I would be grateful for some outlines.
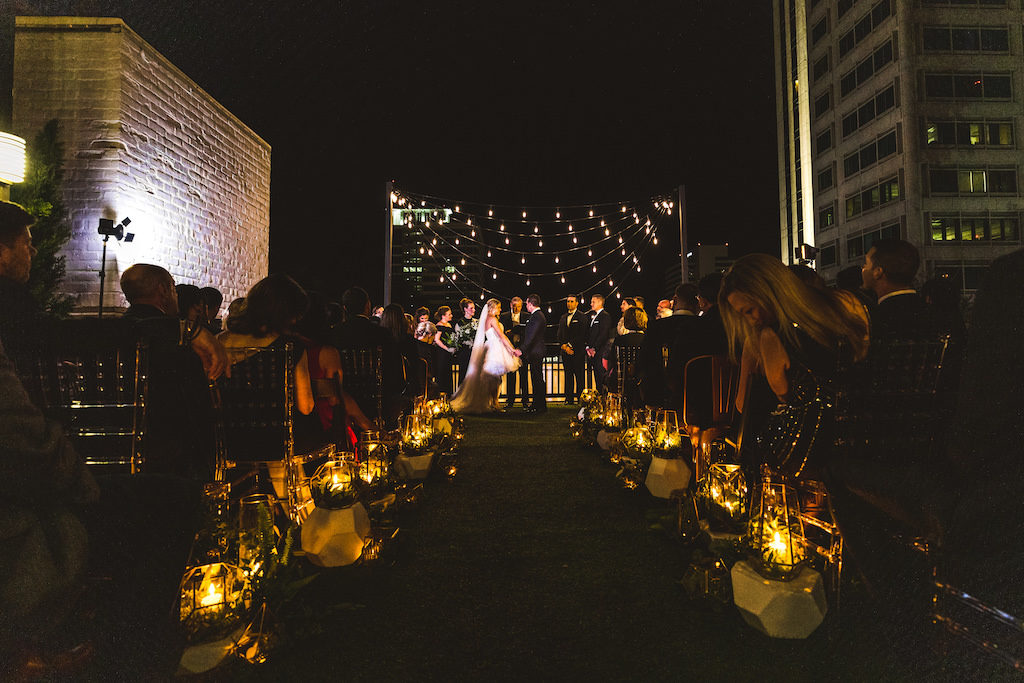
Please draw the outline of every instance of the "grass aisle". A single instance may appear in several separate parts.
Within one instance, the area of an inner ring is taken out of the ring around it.
[[[590,677],[601,680],[820,680],[837,678],[821,673],[830,669],[842,679],[865,680],[889,670],[873,637],[830,639],[825,627],[805,642],[771,641],[745,626],[733,608],[712,609],[705,603],[688,601],[678,582],[687,564],[683,549],[662,533],[649,531],[644,511],[657,505],[645,492],[624,492],[615,480],[612,467],[568,436],[569,409],[558,406],[542,417],[528,418],[518,412],[487,418],[469,418],[460,471],[454,482],[428,481],[423,503],[403,526],[402,557],[396,565],[326,571],[302,598],[312,605],[346,603],[350,606],[326,618],[323,631],[274,652],[266,666],[251,671],[262,680],[542,679]]]

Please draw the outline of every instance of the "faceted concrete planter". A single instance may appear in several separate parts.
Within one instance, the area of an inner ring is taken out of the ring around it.
[[[652,495],[656,497],[666,499],[670,498],[673,491],[687,488],[691,475],[691,470],[685,461],[680,458],[663,458],[655,456],[651,461],[645,481],[646,486]]]
[[[398,476],[403,479],[419,480],[426,479],[430,471],[435,454],[431,452],[424,455],[414,456],[397,455],[395,459],[394,464]]]
[[[342,509],[315,508],[301,527],[301,539],[302,547],[310,561],[318,565],[328,567],[346,566],[353,563],[360,558],[366,538],[370,535],[371,527],[367,512],[360,502]]]
[[[733,567],[731,573],[734,602],[747,623],[769,636],[775,638],[806,639],[822,622],[827,611],[827,604],[821,573],[804,566],[798,575],[789,581],[766,579],[758,573],[745,561],[739,561]]]

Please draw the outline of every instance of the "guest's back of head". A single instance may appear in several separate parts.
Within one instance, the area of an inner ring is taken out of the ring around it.
[[[639,332],[646,331],[647,327],[648,319],[646,312],[638,307],[632,307],[623,312],[623,328],[628,332]]]
[[[204,306],[200,290],[197,286],[189,284],[179,284],[175,287],[177,295],[179,314],[182,319],[191,322],[195,322],[202,317]]]
[[[391,333],[392,337],[398,340],[405,338],[409,333],[409,326],[404,309],[400,304],[393,303],[384,307],[384,310],[381,317],[381,327],[387,330]]]
[[[239,313],[230,317],[225,324],[230,332],[260,336],[271,334],[281,334],[290,332],[307,311],[309,303],[307,294],[299,284],[289,276],[282,274],[273,274],[259,281],[249,290]]]
[[[151,264],[140,263],[131,266],[122,273],[120,280],[120,285],[123,293],[130,305],[151,305],[161,309],[165,314],[178,315],[177,302],[174,281],[170,273],[162,267]]]
[[[697,298],[699,294],[699,288],[694,283],[682,283],[676,286],[673,298],[673,310],[685,310],[695,312],[698,310],[698,303]]]
[[[367,315],[369,312],[370,299],[368,294],[362,287],[351,287],[344,292],[342,296],[342,304],[348,319],[361,315]]]

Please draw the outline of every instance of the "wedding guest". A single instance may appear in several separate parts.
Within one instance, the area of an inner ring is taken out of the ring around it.
[[[290,342],[293,346],[293,356],[291,362],[295,369],[295,400],[297,408],[302,415],[309,415],[314,408],[309,359],[303,341],[297,334],[297,325],[308,309],[309,303],[307,294],[296,281],[284,274],[273,274],[259,281],[249,290],[240,311],[226,321],[227,330],[217,337],[228,351],[234,365],[247,359],[242,349],[258,347],[263,348],[279,348]]]
[[[383,314],[384,306],[378,306],[373,309],[372,317],[378,324]]]
[[[413,317],[414,323],[414,327],[424,322],[430,322],[430,312],[428,308],[420,306],[422,307],[417,308],[414,316]]]
[[[224,298],[222,293],[217,289],[211,286],[200,288],[200,294],[204,307],[205,326],[214,334],[220,333],[223,328],[220,316],[220,311]]]
[[[930,334],[932,330],[927,329],[924,313],[925,305],[924,301],[912,285],[920,264],[919,252],[914,245],[902,239],[892,238],[876,241],[865,256],[865,261],[861,271],[863,287],[876,295],[878,301],[871,310],[871,338],[881,340],[919,338]]]
[[[668,299],[661,299],[657,305],[655,319],[659,319],[669,317],[672,315],[672,302]]]
[[[732,357],[742,365],[736,407],[752,420],[753,434],[763,434],[770,412],[777,406],[793,399],[794,393],[815,380],[825,387],[835,371],[839,353],[844,349],[856,359],[862,359],[867,351],[867,319],[856,313],[863,309],[851,294],[808,287],[776,257],[753,253],[736,261],[725,275],[719,295],[719,303]],[[771,452],[766,439],[757,456],[775,466],[785,465],[793,475],[820,472],[828,439],[806,433],[792,436],[811,446],[809,452],[782,455]],[[759,463],[751,461],[745,463],[755,474]],[[785,462],[772,461],[779,457],[794,458]],[[829,420],[825,417],[819,424],[828,426]],[[748,400],[748,387],[753,389]]]
[[[636,306],[636,300],[632,297],[625,297],[620,304],[620,311],[622,314],[616,324],[616,335],[619,336],[626,334],[623,318],[626,311]]]
[[[603,394],[607,392],[607,372],[604,366],[603,360],[606,347],[611,341],[612,324],[610,316],[604,309],[605,298],[599,294],[594,294],[591,299],[591,312],[586,347],[587,363],[594,380],[594,386]]]
[[[188,284],[178,284],[175,286],[178,302],[178,314],[181,319],[194,324],[205,325],[205,305],[201,296],[200,290],[197,286]]]
[[[417,326],[414,335],[418,343],[417,348],[418,355],[426,369],[425,391],[429,395],[436,395],[437,391],[436,385],[435,348],[434,342],[437,335],[437,328],[431,321],[424,321]]]
[[[633,298],[636,306],[638,308],[642,311],[645,311],[645,301],[644,297],[640,296],[635,296],[631,298]]]
[[[331,333],[327,304],[321,294],[309,292],[309,309],[299,322],[296,329],[306,350],[314,399],[314,410],[311,416],[319,421],[321,431],[335,443],[347,445],[350,450],[356,443],[356,427],[360,430],[372,430],[374,426],[361,410],[353,398],[344,391],[344,380],[340,352],[330,344]]]
[[[463,298],[460,302],[462,315],[455,324],[455,331],[461,341],[455,355],[455,359],[459,367],[459,379],[460,385],[464,380],[468,367],[473,343],[475,336],[477,321],[474,317],[475,313],[475,304],[470,298]]]
[[[438,390],[450,396],[453,392],[453,382],[452,371],[455,351],[454,330],[451,324],[453,314],[450,306],[442,306],[435,312],[436,332],[434,342],[437,347],[434,360]]]
[[[211,481],[214,458],[213,415],[208,382],[229,371],[227,354],[222,344],[198,323],[179,323],[177,295],[172,275],[163,268],[149,264],[135,264],[124,271],[120,280],[121,289],[130,305],[123,317],[135,321],[140,335],[147,340],[149,349],[149,378],[147,392],[147,430],[145,442],[146,471],[188,476],[200,481]]]
[[[421,369],[419,361],[420,355],[418,344],[413,335],[413,329],[410,324],[409,318],[400,304],[392,303],[385,306],[381,319],[381,328],[387,331],[395,341],[398,350],[402,357],[408,388],[406,392],[406,403],[411,397],[421,395],[425,389],[425,370]]]
[[[32,261],[37,252],[32,243],[31,228],[34,222],[33,217],[19,205],[11,202],[0,201],[0,303],[0,335],[15,365],[27,365],[27,358],[40,344],[39,315],[28,288]]]
[[[566,313],[561,316],[557,330],[557,341],[560,346],[565,388],[566,403],[570,405],[574,404],[579,394],[584,388],[584,378],[586,357],[585,350],[590,321],[578,308],[578,297],[569,294],[566,298]]]
[[[381,354],[380,360],[382,381],[384,419],[389,422],[394,422],[401,408],[401,395],[405,388],[405,380],[402,358],[395,338],[386,330],[381,327],[377,318],[371,320],[369,295],[360,287],[353,287],[343,293],[342,302],[346,320],[335,328],[334,335],[334,346],[340,350],[376,350],[379,346]],[[365,415],[377,417],[377,398],[361,391],[352,394]]]
[[[641,355],[641,365],[643,394],[646,405],[662,407],[682,412],[683,371],[687,361],[703,352],[702,332],[703,328],[697,316],[699,288],[692,283],[682,283],[676,287],[671,302],[673,315],[652,321],[648,327],[647,336]]]
[[[633,407],[642,405],[639,389],[639,359],[626,367],[619,367],[617,360],[618,349],[624,347],[643,348],[645,341],[648,321],[646,313],[638,307],[630,307],[623,313],[622,320],[624,333],[616,336],[613,343],[606,352],[604,360],[606,368],[609,372],[608,381],[611,386],[616,386],[621,372],[624,380],[623,384],[625,396]]]

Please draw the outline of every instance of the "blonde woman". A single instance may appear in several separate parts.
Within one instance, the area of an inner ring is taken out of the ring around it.
[[[464,413],[477,413],[500,412],[498,393],[501,381],[505,374],[519,369],[521,352],[513,347],[497,317],[500,313],[501,305],[497,299],[489,299],[486,304],[481,316],[471,354],[467,375],[452,400],[453,410]]]
[[[719,296],[719,304],[732,358],[740,357],[741,373],[735,406],[753,421],[748,422],[753,434],[765,433],[772,417],[784,422],[785,405],[790,407],[789,424],[800,424],[794,412],[804,415],[812,412],[811,403],[821,406],[829,402],[817,400],[827,391],[841,352],[858,361],[866,355],[868,343],[868,317],[862,305],[851,293],[815,289],[806,285],[777,258],[762,254],[753,254],[740,258],[724,276]],[[783,437],[794,443],[798,438],[805,441],[807,451],[814,442],[817,433],[807,426]],[[765,451],[777,451],[777,445],[765,443]],[[808,453],[798,454],[797,460],[807,463]],[[775,453],[776,460],[786,460],[786,454]]]

